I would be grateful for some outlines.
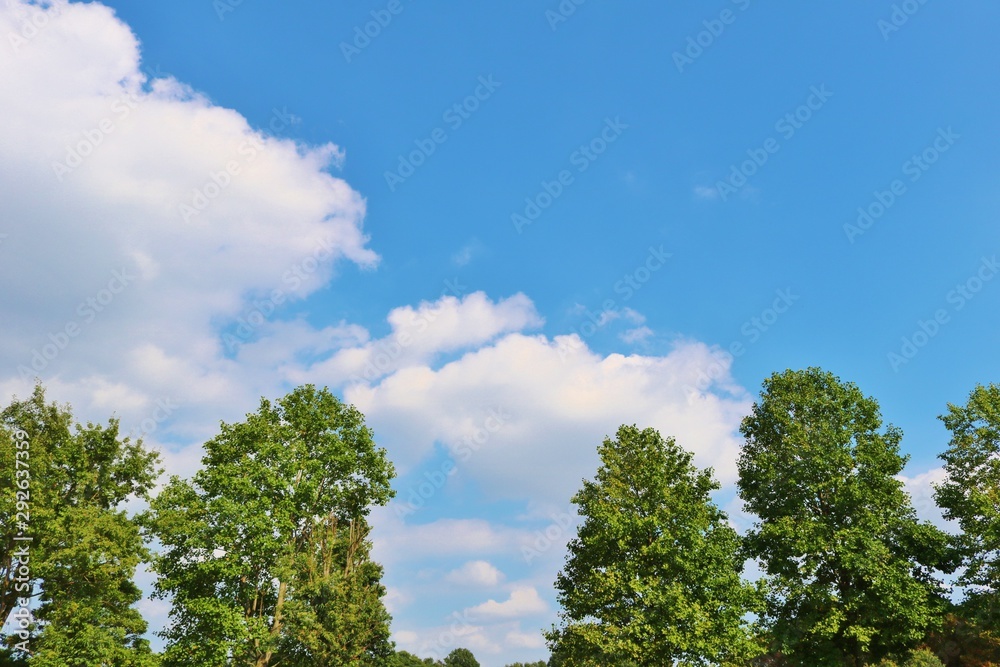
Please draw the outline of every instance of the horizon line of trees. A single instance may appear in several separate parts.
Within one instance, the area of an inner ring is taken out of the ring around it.
[[[883,423],[877,402],[852,384],[818,368],[772,374],[740,429],[745,441],[738,462],[738,493],[754,526],[741,536],[709,495],[719,487],[711,469],[700,470],[692,464],[692,454],[653,429],[623,426],[600,446],[600,468],[572,499],[583,518],[555,584],[562,609],[559,624],[546,633],[553,666],[737,665],[815,667],[942,667],[1000,666],[1000,385],[976,386],[965,405],[950,405],[940,418],[952,436],[943,454],[945,481],[936,486],[934,497],[945,518],[956,522],[960,532],[954,536],[919,518],[899,476],[909,457],[900,454],[901,430]],[[953,575],[963,597],[956,602],[944,576]],[[743,572],[747,562],[755,563],[761,574],[752,581]]]
[[[480,667],[470,650],[458,647],[442,660],[422,659],[395,648],[390,638],[390,616],[383,603],[382,567],[371,559],[369,512],[393,498],[394,468],[357,409],[340,401],[327,389],[304,384],[277,401],[261,400],[258,410],[236,424],[221,423],[218,434],[205,444],[200,469],[188,480],[173,475],[158,493],[152,493],[161,472],[158,454],[121,433],[115,417],[104,424],[75,424],[70,406],[48,402],[40,382],[28,398],[11,402],[0,414],[0,667],[304,667],[338,665],[373,667]],[[144,563],[156,577],[152,597],[170,603],[169,625],[157,633],[166,643],[162,653],[154,652],[145,636],[149,625],[137,608],[143,594],[135,582],[136,569]],[[147,507],[140,512],[127,511],[136,500]]]
[[[755,526],[741,535],[709,495],[719,487],[711,471],[694,467],[691,454],[653,429],[624,426],[599,446],[601,466],[572,499],[583,519],[555,585],[562,610],[559,623],[544,634],[551,652],[548,667],[680,665],[851,667],[984,667],[1000,664],[1000,385],[976,386],[965,405],[951,405],[941,418],[953,437],[942,457],[947,478],[934,491],[937,503],[962,531],[952,536],[919,518],[898,476],[906,463],[899,428],[883,425],[877,402],[828,372],[812,368],[772,374],[740,429],[746,441],[738,462],[738,492]],[[394,467],[357,410],[325,389],[304,385],[220,430],[204,447],[202,466],[189,480],[173,476],[156,495],[152,491],[161,472],[157,454],[119,433],[119,422],[75,424],[69,407],[47,402],[42,385],[0,412],[0,619],[8,623],[0,647],[0,667],[214,667],[247,666],[480,667],[471,651],[458,647],[440,662],[396,650],[391,640],[380,565],[371,559],[369,511],[393,498]],[[143,562],[156,576],[153,596],[171,604],[163,653],[155,653],[144,636],[148,626],[136,606],[142,596],[133,576]],[[955,602],[943,576],[952,574],[964,597]],[[751,582],[743,568],[755,562],[761,574]],[[138,499],[147,509],[129,513],[127,504]],[[540,662],[508,667],[546,667]]]

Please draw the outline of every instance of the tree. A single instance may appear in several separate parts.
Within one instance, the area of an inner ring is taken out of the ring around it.
[[[708,497],[718,486],[709,470],[697,470],[691,463],[693,456],[653,429],[621,426],[614,440],[606,439],[599,449],[601,463],[595,479],[586,481],[572,500],[584,519],[570,545],[566,563],[556,582],[561,611],[561,626],[546,634],[555,661],[562,665],[701,664],[718,663],[741,658],[752,652],[744,615],[753,608],[754,589],[740,579],[743,564],[738,537],[723,513]]]
[[[465,648],[456,648],[445,658],[444,663],[445,667],[480,667],[480,663],[476,659],[471,651]]]
[[[1000,385],[976,386],[964,406],[948,405],[948,412],[940,417],[952,435],[948,448],[940,457],[945,463],[946,480],[936,490],[935,497],[946,518],[957,520],[963,532],[958,541],[964,557],[965,570],[958,579],[959,584],[967,587],[965,606],[971,618],[996,632],[1000,627],[1000,604],[997,597],[1000,592]]]
[[[297,388],[275,403],[262,399],[259,410],[238,424],[222,424],[219,435],[206,443],[203,466],[190,483],[174,477],[153,503],[143,522],[164,547],[152,563],[157,574],[156,595],[172,598],[171,624],[162,634],[167,641],[164,664],[215,667],[230,665],[361,665],[391,655],[387,615],[382,604],[381,568],[369,560],[367,517],[372,505],[384,505],[392,496],[393,468],[355,408],[342,403],[327,390],[308,385]]]
[[[416,656],[406,651],[398,651],[387,660],[386,667],[433,667],[440,664],[429,658],[423,660]]]
[[[929,524],[917,521],[911,501],[897,477],[908,459],[899,453],[900,431],[890,425],[883,430],[877,402],[863,395],[857,387],[817,368],[774,374],[764,382],[762,395],[740,428],[747,441],[738,462],[740,496],[758,521],[746,539],[748,554],[762,561],[770,589],[765,617],[777,650],[793,664],[814,666],[867,664],[908,654],[937,621],[945,606],[941,586],[934,577],[934,568],[951,569],[946,535]]]
[[[112,418],[106,426],[75,424],[69,408],[47,403],[42,385],[37,385],[29,399],[15,400],[0,413],[0,583],[0,620],[6,620],[22,597],[34,599],[33,617],[37,623],[27,639],[32,656],[29,664],[37,667],[98,665],[141,666],[152,665],[153,657],[145,638],[146,623],[133,606],[142,596],[133,580],[136,566],[149,556],[137,525],[121,508],[128,498],[145,498],[158,475],[156,454],[144,449],[141,442],[119,437],[119,422]],[[8,645],[25,647],[23,635],[7,637]],[[25,581],[17,573],[23,564],[31,571]],[[14,650],[8,659],[26,656],[25,650]],[[15,539],[21,531],[32,539],[27,542]]]

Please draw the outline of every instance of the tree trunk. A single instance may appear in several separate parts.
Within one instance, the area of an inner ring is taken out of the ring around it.
[[[287,582],[279,582],[279,587],[278,596],[275,607],[274,617],[270,633],[270,638],[272,642],[276,638],[282,628],[281,621],[282,610],[287,590]],[[258,658],[255,667],[268,667],[273,655],[273,651],[270,647],[265,653]]]

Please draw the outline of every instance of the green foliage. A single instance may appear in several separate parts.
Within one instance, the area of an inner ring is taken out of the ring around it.
[[[445,658],[444,663],[445,667],[480,667],[480,663],[476,659],[471,651],[465,648],[456,648]]]
[[[738,536],[708,495],[718,487],[710,470],[699,471],[691,464],[692,455],[651,429],[621,426],[615,440],[606,439],[599,449],[601,464],[594,481],[587,481],[573,499],[584,520],[570,546],[567,561],[557,580],[562,624],[545,635],[559,664],[570,666],[591,664],[705,664],[743,657],[752,652],[744,615],[753,608],[754,590],[739,579],[743,564]]]
[[[922,649],[915,652],[903,663],[903,667],[945,667],[943,662],[931,651],[927,649]]]
[[[967,606],[979,620],[995,630],[1000,626],[1000,607],[997,596],[1000,591],[1000,385],[976,386],[964,406],[948,405],[948,412],[940,418],[952,435],[948,448],[941,456],[947,476],[946,481],[936,490],[936,499],[947,518],[957,520],[964,533],[959,541],[966,568],[959,579],[961,585],[969,586]]]
[[[536,661],[538,662],[526,663],[520,663],[520,662],[508,664],[506,667],[547,667],[547,663],[544,661]]]
[[[269,665],[359,665],[391,655],[387,615],[382,604],[381,568],[369,560],[366,517],[372,505],[384,505],[393,495],[389,484],[395,472],[356,409],[343,404],[327,390],[307,385],[296,389],[275,404],[263,399],[258,411],[239,424],[222,424],[220,434],[205,444],[203,466],[190,483],[174,477],[152,504],[145,522],[164,547],[154,560],[157,596],[172,597],[171,624],[162,634],[167,641],[163,664],[223,667],[230,664]]]
[[[747,552],[763,562],[771,589],[765,619],[775,647],[793,663],[810,666],[861,664],[908,653],[938,621],[945,604],[932,570],[950,567],[946,536],[929,524],[918,522],[909,498],[897,477],[907,460],[899,454],[900,430],[890,426],[883,430],[877,402],[864,396],[857,387],[817,368],[773,374],[764,384],[763,394],[740,428],[747,441],[738,463],[740,496],[760,521],[747,537]]]
[[[418,657],[405,651],[398,651],[388,658],[384,667],[433,667],[440,664],[429,658],[425,659],[421,659]]]
[[[156,477],[157,454],[144,449],[141,443],[119,438],[118,421],[113,419],[106,425],[74,425],[70,408],[46,403],[43,387],[37,385],[30,399],[13,401],[0,415],[0,620],[8,617],[19,595],[37,598],[35,616],[41,623],[30,636],[31,667],[108,665],[146,667],[155,663],[147,642],[142,637],[148,626],[134,606],[142,594],[133,581],[135,568],[149,556],[137,526],[120,507],[131,497],[145,498]],[[12,577],[20,559],[13,556],[23,543],[16,542],[18,501],[27,498],[31,582],[18,582]],[[18,652],[9,653],[4,659],[16,664]],[[12,635],[6,639],[10,646],[22,639]],[[28,489],[19,489],[21,480],[31,481]],[[27,471],[14,461],[27,462]]]

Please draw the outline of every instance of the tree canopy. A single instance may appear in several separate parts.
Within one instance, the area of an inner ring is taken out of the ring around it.
[[[35,600],[33,618],[42,624],[33,626],[29,637],[22,633],[7,636],[8,654],[13,660],[33,654],[31,665],[80,667],[104,664],[146,666],[153,660],[148,641],[142,638],[148,624],[133,606],[142,596],[133,579],[137,565],[150,557],[138,529],[122,508],[129,498],[146,498],[158,474],[156,453],[146,450],[140,442],[120,437],[118,420],[110,419],[106,425],[75,423],[69,407],[47,402],[44,390],[39,384],[28,399],[15,400],[0,412],[0,541],[0,621],[7,619],[23,597]],[[29,541],[17,539],[21,532]]]
[[[654,430],[622,425],[614,439],[606,439],[599,449],[601,463],[594,480],[587,480],[573,499],[584,519],[569,547],[566,563],[555,582],[562,610],[561,625],[547,634],[550,646],[564,665],[609,664],[710,664],[748,656],[752,649],[744,616],[753,609],[754,589],[741,580],[742,562],[739,539],[723,512],[711,502],[709,494],[718,488],[710,470],[697,470],[692,463],[692,455]]]
[[[275,403],[262,399],[259,410],[238,424],[222,424],[220,434],[205,444],[203,466],[190,482],[175,477],[154,500],[144,522],[163,547],[153,560],[158,596],[171,598],[171,625],[162,633],[167,642],[164,665],[225,666],[234,661],[259,667],[274,665],[356,664],[390,655],[388,615],[382,604],[381,568],[369,560],[368,526],[365,519],[372,505],[385,504],[392,496],[393,468],[355,408],[343,404],[327,390],[305,385]]]
[[[893,426],[883,427],[878,404],[853,385],[817,368],[774,374],[764,382],[762,395],[740,428],[747,441],[739,460],[739,494],[758,522],[746,537],[747,554],[762,561],[770,590],[765,617],[774,647],[796,665],[860,665],[909,653],[939,621],[945,607],[944,591],[933,575],[935,568],[949,569],[947,537],[929,523],[918,521],[909,497],[898,477],[907,459],[898,451],[902,433]]]

